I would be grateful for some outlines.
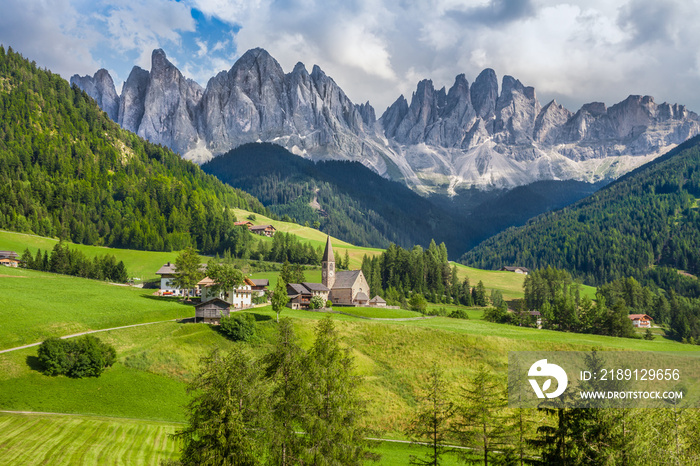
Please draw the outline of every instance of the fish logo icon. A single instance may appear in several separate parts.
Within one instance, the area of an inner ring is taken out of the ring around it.
[[[530,368],[528,372],[528,376],[533,377],[549,377],[543,384],[541,389],[536,379],[528,379],[538,398],[554,398],[560,396],[564,391],[568,384],[568,378],[566,372],[558,365],[548,363],[546,358],[535,362]],[[557,381],[556,390],[550,393],[544,393],[551,388],[552,377]]]

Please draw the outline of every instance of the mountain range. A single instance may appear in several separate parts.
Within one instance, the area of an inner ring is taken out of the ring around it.
[[[300,156],[314,160],[356,160],[384,177],[402,181],[419,192],[453,195],[466,188],[507,189],[543,180],[575,180],[593,182],[613,179],[653,159],[700,132],[699,116],[679,104],[655,103],[653,97],[633,95],[611,107],[599,102],[588,103],[573,113],[553,100],[542,107],[534,90],[511,76],[503,76],[500,89],[495,71],[484,69],[471,85],[462,73],[448,90],[435,88],[431,80],[420,81],[409,101],[402,95],[378,118],[370,103],[354,104],[334,81],[315,64],[310,74],[301,62],[288,74],[267,51],[259,48],[245,52],[230,69],[213,76],[204,88],[181,73],[160,49],[153,51],[150,71],[134,66],[119,95],[107,70],[100,70],[93,76],[73,76],[70,81],[86,91],[115,122],[152,142],[162,144],[200,164],[249,142],[273,142]]]

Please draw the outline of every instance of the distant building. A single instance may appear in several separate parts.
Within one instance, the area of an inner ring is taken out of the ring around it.
[[[212,290],[212,286],[216,284],[211,278],[206,277],[197,283],[201,291],[201,302],[206,302],[217,299],[221,300],[227,303],[235,309],[244,309],[252,306],[252,295],[257,292],[253,290],[254,284],[252,280],[246,277],[243,283],[235,288],[227,290],[220,290],[218,294]]]
[[[387,306],[387,302],[382,298],[377,295],[369,301],[369,306],[374,307],[385,307]]]
[[[287,306],[293,309],[308,309],[310,301],[313,296],[321,296],[325,306],[330,291],[326,286],[320,283],[302,282],[304,283],[292,283],[287,285],[287,294],[289,298]]]
[[[175,265],[170,262],[167,262],[155,273],[161,277],[160,286],[160,294],[165,295],[182,296],[183,294],[182,290],[174,284],[174,280],[178,274]]]
[[[330,289],[329,298],[333,305],[348,306],[365,306],[369,304],[369,285],[361,270],[337,271],[336,273],[334,255],[329,235],[322,260],[322,282],[326,287]]]
[[[230,313],[230,304],[225,301],[218,298],[215,298],[202,303],[195,305],[195,323],[200,322],[219,324],[221,317],[228,317]]]
[[[271,237],[275,234],[276,230],[275,226],[269,225],[257,225],[253,226],[248,226],[249,229],[252,233],[264,236]]]
[[[505,266],[500,269],[502,271],[507,271],[526,275],[529,273],[529,269],[525,267],[507,266]]]
[[[247,220],[245,221],[238,221],[234,222],[234,225],[237,226],[245,226],[248,228],[252,227],[254,225],[251,221],[247,221]]]
[[[649,315],[643,314],[631,314],[628,316],[632,322],[633,326],[640,328],[650,328],[652,319]]]
[[[18,253],[14,251],[0,251],[0,265],[11,267],[18,267],[20,262]]]
[[[269,284],[269,280],[267,279],[250,279],[253,284],[252,289],[255,292],[257,292],[257,295],[260,296],[264,295],[265,291],[267,291]]]
[[[184,296],[185,294],[184,290],[179,288],[174,281],[178,274],[175,264],[167,262],[155,273],[161,276],[160,289],[160,294],[163,296]],[[193,291],[194,296],[200,296],[200,289],[197,285]],[[206,264],[201,264],[199,269],[203,272],[206,271]]]

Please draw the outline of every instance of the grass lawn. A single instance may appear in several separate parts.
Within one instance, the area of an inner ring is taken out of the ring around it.
[[[411,318],[418,318],[424,316],[418,312],[408,310],[400,309],[375,308],[359,307],[351,308],[353,307],[346,308],[344,307],[335,307],[333,310],[342,312],[356,316],[384,319]]]
[[[3,268],[0,272],[0,310],[0,350],[41,341],[51,336],[62,336],[92,330],[193,316],[195,311],[192,306],[184,305],[173,299],[152,296],[153,290],[114,285],[99,281],[23,269]]]
[[[66,242],[69,247],[83,252],[88,257],[94,257],[98,255],[114,255],[117,259],[123,261],[131,278],[137,278],[136,282],[156,280],[160,277],[154,273],[166,262],[174,262],[179,252],[160,252],[119,249],[70,243]],[[29,234],[19,233],[0,230],[0,250],[13,250],[21,256],[25,249],[29,249],[32,254],[36,254],[37,249],[50,252],[58,241],[57,239],[41,237]],[[202,256],[202,262],[208,262],[208,257]]]
[[[179,455],[176,441],[169,436],[181,426],[179,424],[86,416],[70,416],[35,414],[20,414],[0,413],[0,465],[75,465],[79,464],[146,465],[157,465],[162,460],[177,459]]]

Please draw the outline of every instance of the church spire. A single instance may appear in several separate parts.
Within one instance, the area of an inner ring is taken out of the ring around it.
[[[330,236],[328,236],[326,246],[322,260],[321,267],[322,265],[322,284],[328,288],[332,289],[335,282],[335,261]]]
[[[328,236],[326,246],[322,260],[322,261],[329,262],[335,262],[334,255],[330,238],[330,236]]]

